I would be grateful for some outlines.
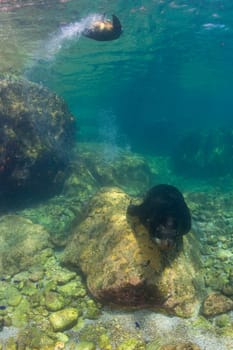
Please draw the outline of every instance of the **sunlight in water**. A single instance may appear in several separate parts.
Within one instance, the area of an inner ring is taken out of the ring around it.
[[[103,18],[103,15],[95,13],[87,16],[74,23],[70,23],[61,27],[55,32],[51,33],[46,41],[43,41],[41,45],[32,56],[32,63],[25,68],[24,75],[26,78],[30,79],[33,74],[34,70],[38,65],[38,63],[45,62],[52,64],[56,57],[56,56],[61,49],[68,46],[73,42],[79,40],[84,30],[90,27],[92,23]]]
[[[62,47],[70,41],[76,40],[80,40],[79,39],[85,29],[90,27],[92,23],[98,20],[101,20],[103,15],[97,14],[91,14],[84,18],[79,21],[63,26],[58,31],[51,35],[49,39],[45,44],[43,49],[44,51],[44,55],[43,55],[45,59],[50,60],[54,58],[54,57]]]
[[[130,152],[130,144],[129,144],[126,136],[119,131],[117,124],[117,117],[111,109],[104,109],[99,111],[98,116],[99,124],[98,137],[99,141],[103,144],[104,148],[103,149],[103,161],[107,162],[116,160],[119,156],[119,153],[122,148],[126,152]]]

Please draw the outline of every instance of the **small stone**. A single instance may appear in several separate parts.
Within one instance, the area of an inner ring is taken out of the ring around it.
[[[23,296],[19,293],[18,289],[14,288],[15,287],[11,287],[7,289],[8,297],[7,302],[9,306],[13,306],[14,307],[20,304],[22,297]]]
[[[229,298],[221,294],[217,293],[212,293],[208,295],[204,302],[203,307],[203,315],[208,317],[213,316],[233,310],[233,301]]]
[[[218,249],[216,256],[219,260],[223,261],[228,260],[231,256],[232,258],[232,253],[230,251],[223,249]]]
[[[85,341],[81,341],[83,342],[80,342],[77,346],[75,350],[95,350],[96,348],[95,344],[91,342]]]
[[[225,314],[223,314],[221,315],[217,317],[216,316],[215,323],[217,326],[222,328],[223,327],[228,327],[226,326],[230,325],[231,321],[229,315]]]
[[[11,337],[7,340],[7,344],[6,342],[4,349],[7,350],[17,350],[17,344],[14,338],[12,337]]]
[[[68,283],[60,287],[59,286],[59,290],[64,296],[65,297],[84,297],[86,294],[86,292],[82,285],[76,281],[72,281]]]
[[[54,350],[61,350],[65,349],[65,345],[64,342],[60,341],[56,342],[56,343],[54,347]]]
[[[49,291],[45,296],[45,304],[46,308],[50,311],[57,311],[62,309],[65,305],[64,299],[61,295],[56,292]]]
[[[63,331],[72,328],[76,323],[78,319],[78,310],[74,308],[67,308],[53,313],[49,316],[49,320],[55,332],[56,331]]]
[[[133,350],[142,349],[140,345],[141,345],[141,343],[138,339],[132,338],[130,338],[126,340],[117,347],[117,350]]]
[[[98,344],[101,349],[111,350],[112,348],[109,337],[107,334],[101,334],[99,338]]]
[[[60,270],[56,271],[54,275],[53,276],[53,280],[57,282],[59,285],[63,285],[69,282],[76,277],[76,273],[74,272],[63,269],[64,270]]]
[[[30,305],[27,299],[26,298],[22,298],[20,303],[14,310],[11,316],[12,318],[12,326],[20,328],[21,327],[23,327],[27,325],[29,321],[28,316],[30,312]]]
[[[43,279],[44,275],[44,271],[41,269],[35,269],[31,271],[29,277],[29,279],[33,282],[37,282]]]
[[[227,296],[233,296],[233,284],[228,284],[230,283],[224,285],[222,290],[223,294],[225,294]]]
[[[64,342],[62,343],[67,343],[69,340],[69,336],[64,333],[60,332],[56,333],[56,335],[57,341]]]

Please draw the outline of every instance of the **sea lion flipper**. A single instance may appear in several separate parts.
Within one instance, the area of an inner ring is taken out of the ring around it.
[[[121,23],[119,19],[116,15],[112,14],[112,18],[113,28],[116,29],[121,30]]]

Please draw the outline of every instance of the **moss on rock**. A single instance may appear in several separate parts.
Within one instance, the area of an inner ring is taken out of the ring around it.
[[[70,158],[71,149],[74,143],[75,133],[74,117],[69,111],[63,100],[47,89],[39,85],[18,77],[12,76],[0,76],[0,122],[3,127],[0,128],[0,137],[2,141],[0,148],[0,196],[6,199],[14,199],[18,193],[22,196],[36,194],[38,195],[52,193],[55,189],[59,188],[63,180],[62,174]]]
[[[49,320],[55,332],[56,331],[63,331],[71,328],[77,323],[78,317],[79,314],[77,309],[73,308],[67,308],[53,313],[49,316]]]
[[[183,317],[189,317],[196,311],[203,286],[200,268],[200,253],[197,240],[191,233],[184,239],[184,250],[179,252],[174,251],[169,254],[161,252],[156,244],[152,242],[145,227],[137,222],[131,224],[126,217],[126,209],[131,200],[129,196],[118,188],[104,188],[93,197],[90,203],[86,219],[74,228],[74,232],[64,252],[64,264],[80,267],[87,278],[87,285],[92,294],[103,303],[121,305],[128,307],[134,306],[142,307],[149,306]],[[195,253],[193,253],[193,246],[195,246]],[[197,278],[197,269],[199,273]]]
[[[31,265],[36,264],[41,260],[41,252],[49,246],[48,235],[47,231],[42,226],[34,224],[29,220],[16,215],[5,215],[0,218],[1,243],[0,250],[0,274],[14,274],[22,270],[30,267]]]

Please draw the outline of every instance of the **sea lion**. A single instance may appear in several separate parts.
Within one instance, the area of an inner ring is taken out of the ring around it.
[[[174,186],[164,184],[160,184],[151,188],[147,193],[143,202],[139,205],[130,204],[127,209],[127,215],[133,216],[137,216],[142,224],[147,228],[152,239],[163,249],[169,249],[175,247],[180,242],[182,242],[182,236],[189,232],[191,225],[191,217],[190,212],[180,191]]]
[[[112,15],[112,21],[105,19],[104,15],[102,19],[99,19],[90,24],[90,26],[84,29],[82,35],[89,38],[99,41],[109,41],[117,39],[122,33],[122,27],[120,21],[116,15]]]

